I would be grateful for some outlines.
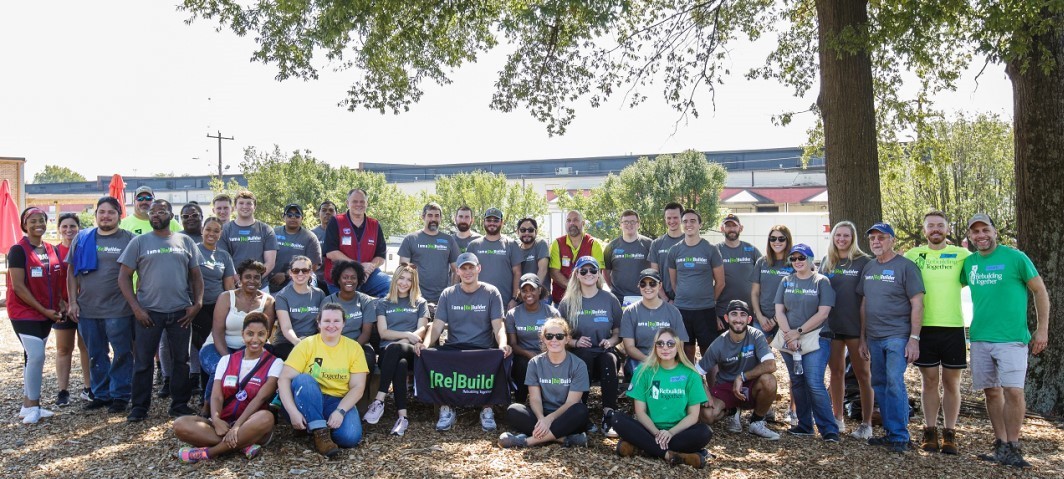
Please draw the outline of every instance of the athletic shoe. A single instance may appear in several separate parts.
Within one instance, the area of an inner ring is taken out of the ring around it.
[[[437,431],[446,431],[451,429],[455,422],[456,416],[452,408],[444,405],[445,406],[440,406],[439,417],[436,427]]]
[[[725,429],[729,432],[733,433],[737,433],[742,431],[740,415],[741,411],[737,408],[735,413],[726,417],[725,420]]]
[[[929,452],[939,452],[940,447],[937,427],[923,427],[923,435],[921,445],[922,450]]]
[[[30,413],[32,409],[37,408],[38,412],[40,418],[46,418],[54,416],[54,412],[37,406],[31,407],[21,407],[18,417],[20,418],[24,418]]]
[[[203,447],[198,448],[188,447],[181,447],[176,454],[179,460],[184,463],[194,463],[210,459],[207,453],[207,448]]]
[[[633,444],[623,440],[618,441],[615,451],[618,455],[622,457],[633,457],[638,453],[637,448]]]
[[[38,407],[30,407],[23,418],[23,424],[36,424],[43,416],[42,412],[42,408]]]
[[[384,405],[382,401],[378,400],[374,400],[369,406],[366,413],[364,417],[365,422],[369,424],[377,424],[383,414],[384,410]]]
[[[889,446],[891,452],[900,453],[905,453],[909,451],[912,447],[909,441],[892,441]]]
[[[484,431],[493,431],[497,429],[494,413],[492,408],[488,407],[483,409],[480,414],[480,422]]]
[[[315,448],[317,452],[328,458],[332,458],[340,452],[340,449],[331,438],[331,429],[324,427],[311,431]]]
[[[400,437],[404,436],[406,431],[409,426],[409,420],[404,416],[400,416],[393,427],[390,432],[391,435],[400,436]]]
[[[500,435],[498,439],[498,443],[499,447],[506,448],[527,447],[527,436],[523,434],[514,434],[509,432],[505,432]]]
[[[133,408],[127,417],[126,421],[132,423],[144,421],[147,417],[147,413],[144,409],[138,408]]]
[[[173,418],[184,416],[193,415],[197,415],[197,412],[188,406],[184,404],[180,404],[175,406],[174,406],[169,409],[169,416]]]
[[[619,435],[611,426],[603,431],[604,436],[608,438],[614,439],[619,438]]]
[[[113,401],[108,400],[96,399],[92,399],[89,403],[83,406],[83,410],[89,411],[99,409],[113,405]]]
[[[1007,455],[1008,451],[1007,443],[998,439],[994,440],[992,453],[988,454],[980,454],[976,456],[981,460],[994,462],[1003,463]]]
[[[94,396],[91,391],[90,388],[83,388],[79,395],[79,398],[84,401],[90,401],[94,399]]]
[[[764,420],[751,422],[748,426],[749,433],[766,439],[772,441],[780,440],[780,435],[769,428]]]
[[[775,423],[777,422],[774,409],[769,409],[769,411],[765,414],[764,418],[767,422],[771,423]]]
[[[839,434],[835,433],[827,433],[823,435],[823,441],[830,443],[839,443],[840,441]]]
[[[882,446],[889,447],[891,444],[891,442],[886,435],[882,436],[872,437],[867,440],[867,444],[871,446]]]
[[[601,431],[608,431],[612,429],[613,419],[615,411],[612,409],[604,409],[603,414],[601,425]],[[588,432],[597,432],[595,429],[594,424],[592,424],[592,428],[589,429]]]
[[[670,451],[669,456],[669,461],[671,466],[676,466],[682,464],[688,465],[697,469],[701,469],[705,467],[707,463],[706,457],[699,453],[681,453],[673,451]]]
[[[786,431],[791,435],[801,437],[810,437],[815,436],[815,433],[811,431],[807,431],[798,427],[799,426],[794,426]]]
[[[563,447],[586,447],[588,443],[588,439],[586,433],[578,433],[576,434],[571,434],[566,436],[563,441]]]
[[[169,377],[164,377],[161,385],[156,395],[159,398],[168,398],[170,395],[170,387],[171,381]]]
[[[799,420],[796,413],[792,411],[788,410],[784,415],[783,419],[783,423],[792,426],[790,427],[795,427],[799,425]]]
[[[108,413],[124,413],[128,405],[127,401],[121,400],[114,400],[109,403],[108,409]]]
[[[943,428],[942,433],[942,443],[940,451],[941,453],[951,455],[957,455],[959,451],[958,452],[956,437],[956,429],[951,429]]]
[[[1005,465],[1022,468],[1029,468],[1033,466],[1023,456],[1022,450],[1018,441],[1014,442],[1009,442],[1005,444],[1006,448],[1006,453],[1004,459],[1000,462]]]
[[[855,438],[863,440],[867,440],[871,438],[873,433],[872,426],[869,424],[861,423],[850,435]]]
[[[839,434],[845,434],[846,432],[846,427],[845,418],[836,418],[836,422],[838,429]]]
[[[243,449],[242,451],[245,456],[248,460],[254,459],[256,457],[261,453],[262,449],[261,445],[255,444],[251,444]]]
[[[69,405],[70,399],[70,393],[66,390],[60,390],[57,395],[57,398],[55,402],[56,406],[63,407]]]

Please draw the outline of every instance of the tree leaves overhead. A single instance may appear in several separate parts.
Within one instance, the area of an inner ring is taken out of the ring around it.
[[[86,181],[86,178],[81,174],[67,167],[55,165],[45,165],[43,171],[36,173],[33,178],[33,183],[37,184],[52,183],[81,182]]]
[[[468,206],[473,210],[475,229],[483,231],[480,226],[482,216],[486,209],[494,207],[501,209],[505,216],[502,228],[503,234],[515,235],[518,218],[528,217],[540,219],[547,214],[547,206],[544,197],[531,185],[526,185],[507,179],[505,175],[479,171],[437,177],[435,183],[435,194],[423,195],[421,207],[429,201],[435,201],[441,205],[444,215],[452,218],[457,209],[462,206]]]

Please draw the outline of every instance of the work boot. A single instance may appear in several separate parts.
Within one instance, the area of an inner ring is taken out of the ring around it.
[[[325,427],[311,431],[315,448],[319,453],[328,458],[332,458],[340,452],[340,449],[331,438],[331,432],[329,428]]]
[[[938,452],[940,448],[938,432],[937,427],[923,427],[923,437],[921,447],[925,452]]]
[[[957,455],[958,451],[956,440],[956,430],[954,429],[943,428],[942,433],[942,443],[940,451],[942,454]]]

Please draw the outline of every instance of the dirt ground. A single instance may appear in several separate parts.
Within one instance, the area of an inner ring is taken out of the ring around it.
[[[128,425],[123,415],[81,411],[82,401],[75,399],[66,408],[55,407],[54,344],[50,344],[41,403],[57,415],[27,427],[17,417],[22,395],[21,367],[22,351],[6,319],[6,311],[0,308],[0,358],[7,367],[0,369],[0,477],[153,477],[180,475],[187,477],[435,477],[474,478],[498,477],[531,478],[552,476],[585,478],[642,477],[812,478],[827,477],[1064,477],[1063,425],[1029,418],[1024,427],[1024,450],[1035,468],[1023,471],[979,461],[973,455],[988,450],[993,438],[989,422],[979,414],[963,412],[958,425],[960,456],[914,451],[904,455],[894,454],[844,435],[841,444],[826,444],[818,439],[784,436],[779,442],[768,442],[744,433],[728,433],[718,426],[709,448],[714,457],[708,470],[697,471],[685,466],[671,468],[659,460],[647,458],[621,459],[612,452],[617,441],[593,434],[588,448],[568,449],[557,446],[507,451],[494,445],[498,433],[505,429],[502,409],[497,409],[500,431],[493,433],[481,432],[476,410],[461,410],[456,428],[443,434],[434,430],[435,417],[431,406],[412,400],[410,429],[403,439],[387,435],[395,417],[394,405],[388,400],[385,415],[378,425],[366,425],[364,443],[329,462],[314,452],[307,437],[294,437],[288,425],[278,426],[276,437],[259,458],[249,461],[238,455],[192,465],[180,464],[172,455],[182,444],[174,437],[164,401],[155,400],[148,421]],[[82,388],[76,351],[70,391]],[[911,396],[919,391],[918,373],[910,369],[907,379]],[[910,433],[918,440],[921,416],[916,416],[910,425]],[[982,397],[965,388],[965,401],[981,401]],[[786,391],[784,386],[776,409],[785,407]],[[593,388],[592,411],[598,411],[597,394]],[[630,402],[622,398],[621,408],[630,408]],[[784,426],[771,426],[782,433]]]

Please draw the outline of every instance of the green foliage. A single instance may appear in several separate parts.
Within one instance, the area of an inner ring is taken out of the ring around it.
[[[34,175],[33,184],[55,183],[78,182],[86,181],[86,178],[82,175],[69,168],[56,165],[45,165],[44,170]]]
[[[245,188],[237,182],[236,179],[231,177],[227,182],[223,182],[221,178],[217,177],[211,177],[209,181],[209,186],[215,196],[223,193],[233,197],[240,191]]]
[[[95,226],[94,208],[89,208],[78,214],[81,229],[89,228]]]
[[[546,199],[530,185],[524,185],[520,182],[507,179],[505,175],[477,170],[473,172],[437,177],[435,184],[435,193],[431,195],[422,195],[422,201],[416,208],[416,214],[420,214],[422,208],[428,201],[434,201],[440,204],[444,211],[444,216],[450,218],[459,207],[466,205],[472,208],[474,216],[474,223],[479,224],[482,216],[486,209],[493,207],[501,209],[505,216],[502,230],[503,234],[513,235],[516,230],[516,220],[526,217],[536,218],[539,222],[547,213]],[[483,231],[478,225],[476,229]]]

